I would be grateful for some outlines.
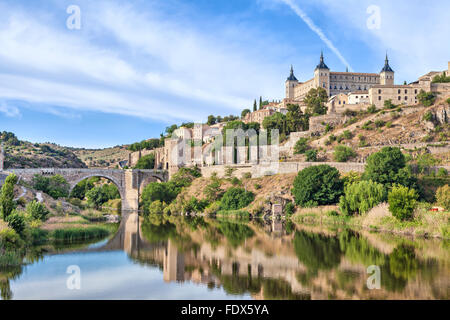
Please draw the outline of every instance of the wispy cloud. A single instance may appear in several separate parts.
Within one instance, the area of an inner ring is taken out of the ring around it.
[[[295,13],[297,15],[303,20],[312,31],[316,33],[319,37],[331,51],[333,51],[342,63],[349,68],[349,70],[353,71],[351,66],[341,53],[335,46],[332,42],[325,34],[320,27],[316,25],[313,21],[297,4],[294,0],[279,0],[289,6]]]
[[[16,118],[21,116],[20,109],[15,106],[8,105],[7,103],[3,101],[4,102],[0,102],[0,113],[2,113],[6,115],[7,117]]]
[[[262,43],[257,36],[253,42],[246,42],[252,36],[239,34],[239,30],[215,23],[215,33],[206,33],[185,21],[180,21],[180,16],[165,16],[154,9],[147,11],[115,1],[80,1],[83,22],[81,31],[68,31],[64,24],[56,25],[51,14],[34,14],[6,4],[0,5],[0,96],[4,99],[16,99],[39,105],[61,106],[81,110],[88,110],[129,115],[166,121],[182,120],[203,120],[208,113],[234,113],[250,106],[254,97],[262,94],[272,97],[281,96],[283,88],[278,78],[269,76],[283,69],[275,63],[266,63],[269,50],[261,51]]]

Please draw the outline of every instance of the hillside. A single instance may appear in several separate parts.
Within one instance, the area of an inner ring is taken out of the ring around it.
[[[128,160],[129,151],[127,150],[127,146],[116,146],[111,148],[99,149],[70,148],[73,152],[84,164],[90,168],[94,168],[98,167],[105,168],[115,168],[118,164],[119,161]]]
[[[372,114],[368,113],[348,116],[345,124],[337,126],[319,137],[314,138],[309,142],[309,146],[319,151],[318,155],[321,161],[332,161],[334,148],[338,145],[345,145],[351,147],[358,155],[351,161],[363,162],[371,154],[386,146],[400,146],[407,152],[413,154],[422,151],[431,153],[442,160],[441,165],[448,165],[450,161],[450,148],[448,144],[450,137],[450,126],[448,122],[448,115],[450,115],[450,105],[443,100],[430,107],[416,106],[397,107],[393,109],[384,109]],[[305,155],[294,155],[291,160],[303,160]]]
[[[86,168],[86,165],[68,148],[49,143],[33,143],[19,140],[13,133],[3,132],[0,135],[0,141],[4,144],[5,158],[4,165],[6,169],[11,168],[47,168],[51,167],[60,168]]]

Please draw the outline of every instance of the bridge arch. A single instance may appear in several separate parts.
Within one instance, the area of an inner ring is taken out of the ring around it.
[[[112,182],[117,188],[119,192],[122,203],[124,201],[125,193],[125,191],[122,185],[122,182],[117,180],[116,178],[110,175],[96,172],[94,172],[89,174],[83,175],[83,176],[72,181],[69,181],[70,187],[69,195],[73,193],[72,192],[76,185],[77,185],[84,180],[94,177],[104,178]]]

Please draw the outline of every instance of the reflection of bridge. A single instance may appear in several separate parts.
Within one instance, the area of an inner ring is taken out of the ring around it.
[[[44,169],[10,169],[6,172],[14,173],[21,179],[30,182],[35,175],[42,175],[46,176],[59,175],[63,176],[68,182],[71,190],[81,181],[87,178],[94,177],[100,177],[107,178],[117,186],[122,199],[122,210],[127,211],[134,210],[138,210],[139,200],[139,196],[146,184],[153,181],[167,181],[168,177],[167,171],[161,170],[123,170],[101,169],[66,169],[46,168]]]

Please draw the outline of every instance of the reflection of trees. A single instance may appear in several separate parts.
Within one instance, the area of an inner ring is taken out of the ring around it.
[[[254,236],[253,230],[244,224],[236,223],[225,221],[219,221],[218,228],[222,234],[226,237],[230,244],[235,248],[242,244],[246,239]]]
[[[280,279],[264,279],[263,284],[263,288],[264,298],[270,300],[311,300],[311,294],[309,293],[307,294],[293,293],[290,284],[284,280]]]
[[[329,270],[339,265],[342,253],[338,239],[334,237],[330,237],[320,234],[311,233],[303,231],[296,231],[294,239],[294,249],[299,260],[312,272],[319,270]]]
[[[155,243],[163,241],[167,241],[168,239],[176,236],[177,234],[176,226],[168,221],[161,221],[156,218],[151,219],[145,219],[141,226],[141,232],[145,239],[151,243]]]
[[[368,240],[359,234],[353,231],[345,230],[339,236],[339,241],[341,250],[345,253],[345,257],[354,263],[361,263],[367,266],[372,265],[376,265],[380,266],[385,264],[386,256],[377,249],[369,244]]]
[[[13,298],[13,294],[10,287],[10,280],[13,280],[17,278],[22,274],[23,270],[22,265],[6,266],[0,264],[0,271],[1,269],[0,278],[0,295],[2,300],[10,300]]]
[[[418,268],[418,261],[414,251],[414,247],[406,245],[400,245],[393,250],[389,257],[389,266],[390,270],[395,277],[407,279],[411,278],[415,276]]]

